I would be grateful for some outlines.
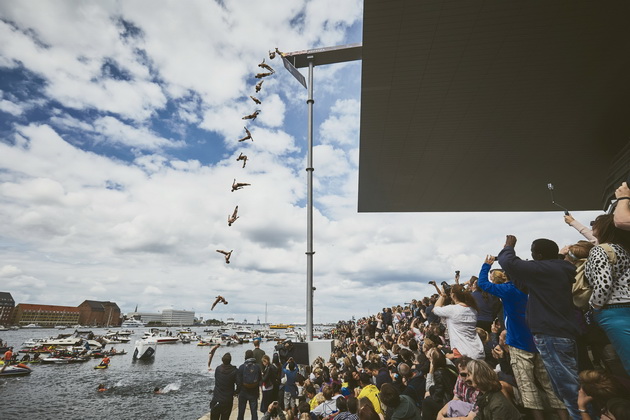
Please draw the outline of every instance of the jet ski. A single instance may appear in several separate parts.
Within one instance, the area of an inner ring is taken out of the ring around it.
[[[16,365],[8,366],[1,372],[0,371],[0,376],[22,376],[27,375],[31,373],[32,369],[25,365],[20,363]]]

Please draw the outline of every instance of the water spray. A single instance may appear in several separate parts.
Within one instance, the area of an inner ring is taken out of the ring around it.
[[[548,183],[547,187],[549,190],[550,191],[552,204],[564,210],[565,215],[570,215],[569,210],[564,207],[558,203],[554,200],[554,186],[552,183]]]

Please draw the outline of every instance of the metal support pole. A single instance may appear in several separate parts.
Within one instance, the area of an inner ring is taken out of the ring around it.
[[[313,106],[314,102],[313,97],[313,56],[308,56],[308,97],[307,101],[308,107],[308,127],[307,138],[308,142],[307,161],[307,250],[306,254],[307,256],[307,306],[306,337],[307,341],[313,341],[313,238],[313,170],[314,172],[312,155],[313,149]]]

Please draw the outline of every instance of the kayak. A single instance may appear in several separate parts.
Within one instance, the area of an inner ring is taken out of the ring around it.
[[[97,365],[93,368],[96,369],[104,369],[108,368],[108,365],[99,365],[101,364]]]

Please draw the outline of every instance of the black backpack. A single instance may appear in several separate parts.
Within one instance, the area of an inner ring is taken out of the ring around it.
[[[259,386],[260,373],[258,365],[254,363],[245,363],[243,370],[243,387],[249,389],[253,389]]]

